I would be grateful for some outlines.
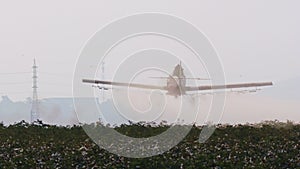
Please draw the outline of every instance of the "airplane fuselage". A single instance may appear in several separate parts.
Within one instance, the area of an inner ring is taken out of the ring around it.
[[[169,95],[176,96],[180,96],[185,94],[186,93],[185,89],[186,79],[175,76],[169,76],[168,80],[167,78],[167,83],[166,88],[168,96]]]
[[[181,65],[181,61],[180,64],[176,65],[173,71],[173,74],[168,77],[167,82],[167,86],[166,84],[167,89],[165,90],[169,91],[166,93],[169,95],[177,96],[184,95],[186,92],[185,88],[186,86],[186,78],[184,74],[183,67]]]

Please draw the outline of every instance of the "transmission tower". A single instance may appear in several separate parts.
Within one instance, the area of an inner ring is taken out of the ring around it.
[[[38,89],[37,82],[38,77],[37,74],[37,67],[35,59],[34,58],[34,62],[32,67],[33,71],[33,87],[32,85],[33,90],[32,101],[31,118],[31,122],[37,121],[39,119],[38,104],[38,100],[37,87]]]

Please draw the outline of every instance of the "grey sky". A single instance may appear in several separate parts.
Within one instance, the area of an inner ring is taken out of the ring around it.
[[[40,73],[39,93],[40,97],[64,96],[71,96],[72,77],[78,55],[87,40],[100,28],[112,21],[125,16],[143,12],[161,12],[177,16],[186,20],[202,30],[216,47],[223,64],[227,80],[231,82],[238,81],[261,81],[265,80],[280,81],[300,76],[300,48],[296,45],[300,44],[300,14],[299,9],[300,1],[296,0],[255,0],[241,1],[237,0],[219,1],[164,1],[154,0],[146,2],[138,1],[79,1],[36,1],[30,0],[26,1],[0,1],[0,55],[1,59],[0,66],[0,73],[31,71],[32,59],[36,56]],[[14,99],[23,99],[31,94],[31,74],[17,75],[0,75],[0,95],[7,94]],[[5,83],[25,82],[21,85],[9,85]]]

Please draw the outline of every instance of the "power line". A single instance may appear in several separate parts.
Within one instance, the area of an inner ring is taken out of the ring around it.
[[[39,74],[43,74],[48,75],[60,77],[70,77],[70,75],[57,73],[43,72],[39,72]],[[0,73],[0,75],[18,75],[21,74],[19,75],[26,74],[32,74],[32,72],[6,72],[4,73]]]
[[[70,77],[70,75],[57,73],[43,72],[38,72],[41,74],[49,75],[59,77],[64,77],[65,78],[66,77]]]
[[[0,94],[18,94],[31,93],[31,91],[26,91],[28,92],[0,92]]]
[[[0,83],[0,85],[21,85],[25,84],[29,84],[33,83],[28,81],[26,82],[10,82]]]
[[[0,73],[0,75],[9,75],[22,74],[30,74],[33,72],[7,72],[5,73]]]
[[[44,83],[40,83],[43,84],[39,86],[44,86],[44,85],[48,86],[52,86],[63,87],[68,87],[69,88],[73,86],[71,85],[67,85],[57,84],[45,83],[47,84]]]
[[[33,92],[31,91],[21,91],[23,92],[19,91],[11,91],[13,92],[9,91],[7,92],[1,91],[0,90],[0,94],[18,94],[29,93],[29,94]],[[71,95],[71,92],[61,91],[62,92],[58,91],[52,91],[46,90],[48,91],[39,91],[39,93],[47,93],[62,94],[66,94],[70,93]]]
[[[64,86],[71,87],[72,85],[72,83],[66,84],[68,83],[54,83],[52,82],[40,81],[40,84],[44,85],[48,85],[59,86]]]
[[[65,83],[61,84],[63,83],[56,83],[41,81],[40,84],[45,85],[61,86],[71,87],[72,86],[71,82],[70,84]],[[19,85],[30,84],[33,82],[26,81],[28,82],[24,81],[26,82],[10,82],[0,83],[0,86],[11,85]]]
[[[42,82],[39,83],[43,85],[59,86],[71,87],[72,86],[71,82],[70,84],[63,83],[65,84],[59,83],[55,83],[49,82],[51,83],[47,82],[42,81]],[[30,84],[33,82],[26,81],[28,82],[24,81],[26,82],[10,82],[0,83],[0,86],[15,85],[19,85]]]

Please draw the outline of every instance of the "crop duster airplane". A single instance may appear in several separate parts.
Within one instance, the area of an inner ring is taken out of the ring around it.
[[[147,89],[154,89],[163,90],[167,91],[167,94],[170,95],[177,97],[177,96],[186,95],[186,92],[195,91],[206,91],[218,89],[227,89],[244,88],[257,87],[270,86],[274,84],[271,82],[249,83],[232,84],[224,85],[214,85],[192,86],[186,86],[186,80],[190,79],[199,80],[208,80],[210,79],[198,78],[186,78],[183,71],[183,67],[181,65],[181,61],[180,64],[176,65],[173,71],[173,74],[168,77],[151,77],[154,78],[164,79],[168,80],[166,86],[149,85],[145,84],[130,83],[116,82],[109,81],[95,80],[83,79],[82,81],[85,83],[90,83],[98,85],[100,84],[104,85],[108,85],[126,87],[136,88]],[[101,86],[103,87],[98,86],[100,90],[101,89],[107,90],[109,88]]]

